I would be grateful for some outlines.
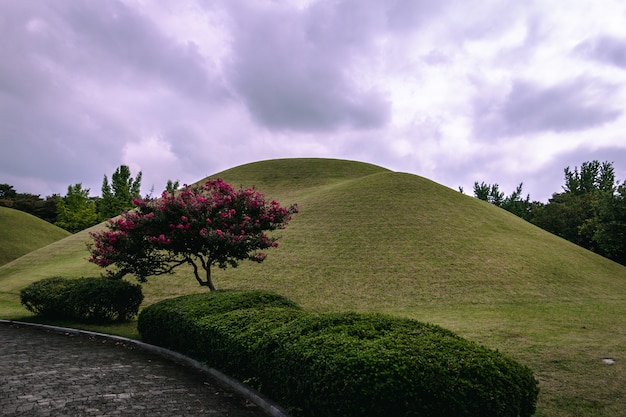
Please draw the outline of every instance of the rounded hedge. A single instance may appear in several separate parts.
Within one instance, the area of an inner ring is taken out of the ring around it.
[[[35,282],[20,291],[20,297],[21,303],[30,311],[37,315],[54,319],[61,318],[64,314],[64,300],[63,293],[67,285],[68,280],[61,277],[52,277]]]
[[[202,294],[163,301],[144,309],[139,317],[139,330],[144,341],[180,351],[249,383],[297,416],[452,416],[525,417],[534,414],[539,385],[530,369],[495,351],[466,340],[443,328],[411,320],[375,314],[339,313],[315,314],[306,312],[284,297],[265,292],[232,291]]]
[[[415,321],[376,314],[332,313],[304,316],[292,321],[267,338],[263,347],[260,375],[265,392],[280,402],[296,409],[299,416],[381,416],[529,416],[534,413],[538,391],[537,383],[531,370],[497,352],[478,345],[440,327]]]
[[[61,319],[94,323],[103,323],[127,321],[133,318],[138,312],[143,296],[140,286],[126,281],[92,277],[86,277],[75,279],[68,279],[61,277],[54,277],[35,282],[20,291],[21,303],[30,311],[40,316],[53,319]]]
[[[207,293],[194,294],[165,300],[149,306],[142,310],[138,318],[138,331],[145,342],[154,344],[191,355],[204,354],[208,351],[204,341],[206,335],[201,333],[197,322],[204,317],[219,315],[240,310],[261,309],[272,307],[293,310],[301,310],[298,305],[284,296],[261,290],[247,291],[221,290]]]

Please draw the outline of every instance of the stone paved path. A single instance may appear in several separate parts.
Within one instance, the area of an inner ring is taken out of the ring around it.
[[[25,327],[0,324],[0,416],[165,416],[169,417],[182,416],[268,417],[263,411],[206,374],[151,353],[117,342],[78,335],[63,334]]]

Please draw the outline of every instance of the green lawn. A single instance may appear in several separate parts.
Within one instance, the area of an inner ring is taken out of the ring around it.
[[[392,172],[369,164],[327,159],[285,159],[249,164],[216,174],[237,186],[253,186],[284,204],[298,203],[301,211],[285,230],[279,231],[280,247],[270,253],[263,264],[244,263],[237,269],[213,271],[217,288],[265,289],[277,292],[316,312],[346,310],[383,312],[439,324],[465,337],[501,351],[534,369],[541,386],[537,416],[622,416],[626,398],[626,369],[626,332],[622,323],[626,313],[626,268],[543,231],[502,210],[415,175]],[[90,238],[85,230],[0,267],[0,318],[23,318],[28,314],[19,304],[19,289],[35,280],[54,275],[73,277],[100,273],[95,266],[88,264],[85,243]],[[144,287],[145,305],[176,295],[207,291],[198,286],[190,271],[182,269],[174,276],[152,278]],[[132,325],[97,330],[137,337]],[[613,365],[604,364],[604,358],[616,359]]]
[[[32,251],[64,238],[70,235],[70,233],[62,229],[36,217],[21,211],[6,207],[0,206],[0,265],[3,265]]]

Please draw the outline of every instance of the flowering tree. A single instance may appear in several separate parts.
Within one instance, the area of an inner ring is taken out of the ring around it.
[[[267,202],[262,195],[253,188],[235,190],[232,186],[221,179],[207,181],[202,187],[185,186],[179,191],[165,191],[160,199],[151,201],[134,199],[135,209],[107,222],[107,230],[91,233],[94,242],[87,245],[91,253],[89,261],[105,268],[114,265],[117,270],[107,272],[113,277],[120,278],[127,274],[133,274],[143,283],[148,276],[170,273],[177,267],[186,264],[192,265],[198,284],[216,290],[211,278],[211,267],[216,265],[224,270],[227,266],[237,267],[240,260],[248,259],[260,263],[267,257],[261,250],[278,246],[277,238],[268,236],[265,232],[284,228],[298,210],[295,204],[284,208],[276,201]],[[204,271],[204,277],[201,276],[201,267]]]

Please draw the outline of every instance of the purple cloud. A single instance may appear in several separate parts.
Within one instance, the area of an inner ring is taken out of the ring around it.
[[[588,58],[607,64],[623,69],[626,69],[626,38],[615,37],[606,35],[586,40],[577,45],[575,52],[579,53]]]
[[[579,78],[548,87],[544,87],[536,83],[523,80],[516,80],[507,95],[501,101],[478,97],[474,105],[475,134],[481,138],[488,138],[508,136],[515,136],[545,132],[567,132],[584,130],[616,120],[623,112],[610,100],[617,86],[610,83],[585,77]]]

